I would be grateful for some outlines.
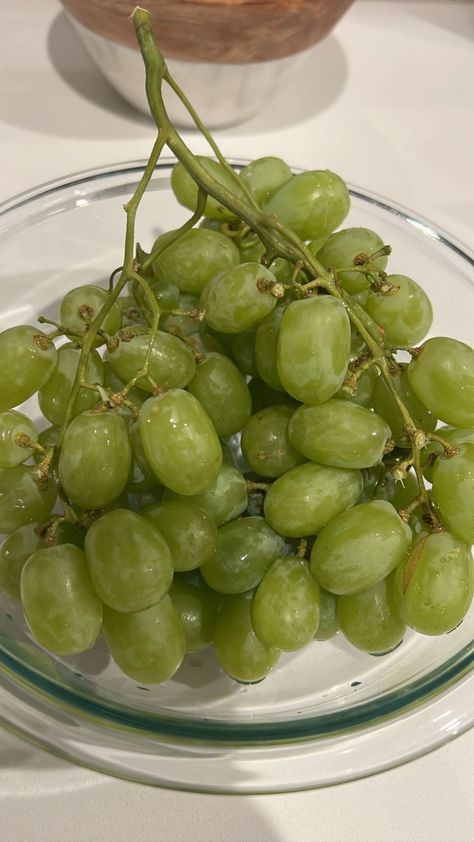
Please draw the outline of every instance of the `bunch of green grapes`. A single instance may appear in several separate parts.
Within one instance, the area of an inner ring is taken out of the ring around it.
[[[176,672],[186,654],[213,645],[219,664],[235,681],[258,682],[275,666],[282,651],[293,651],[341,632],[357,648],[371,654],[387,653],[399,645],[408,626],[425,635],[443,635],[462,622],[473,597],[474,487],[474,350],[453,338],[425,338],[433,320],[428,296],[413,278],[386,272],[389,250],[376,232],[362,228],[340,228],[349,212],[349,193],[342,179],[328,170],[293,174],[283,160],[263,157],[233,174],[217,160],[201,158],[198,163],[223,189],[223,200],[204,196],[183,162],[174,167],[171,186],[179,202],[194,212],[201,201],[203,214],[196,226],[162,235],[146,254],[139,246],[125,286],[83,286],[66,293],[52,327],[14,326],[0,334],[0,532],[7,534],[0,550],[0,590],[21,604],[33,639],[54,654],[69,655],[86,651],[102,633],[118,666],[133,680],[148,684],[165,682]],[[272,254],[264,237],[225,206],[228,193],[252,204],[303,248],[301,262]],[[36,394],[42,418],[34,423],[18,406]],[[312,257],[333,284],[333,295],[316,271],[308,272]],[[409,349],[411,362],[400,362],[399,349]]]

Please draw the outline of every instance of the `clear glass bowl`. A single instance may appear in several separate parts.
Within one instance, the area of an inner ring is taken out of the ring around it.
[[[372,774],[423,754],[462,733],[473,723],[474,611],[451,633],[435,639],[408,632],[402,646],[386,657],[370,657],[351,647],[340,637],[325,643],[315,642],[296,654],[283,656],[277,669],[260,685],[238,686],[221,672],[211,651],[189,657],[173,679],[160,687],[141,687],[121,674],[111,661],[102,639],[90,653],[58,659],[32,642],[17,605],[0,596],[0,723],[40,746],[83,765],[118,776],[157,785],[183,789],[235,793],[296,790],[341,782]],[[30,323],[40,312],[53,317],[64,292],[81,283],[103,283],[121,262],[125,217],[122,206],[131,194],[142,171],[142,162],[133,162],[70,176],[16,197],[0,206],[1,288],[2,311],[0,329],[15,323]],[[452,335],[472,344],[474,311],[473,256],[428,222],[354,187],[348,224],[372,227],[392,246],[391,269],[417,278],[433,300],[435,315],[432,333]],[[160,231],[180,225],[187,214],[175,201],[170,190],[171,160],[161,162],[139,213],[136,237],[146,247]]]

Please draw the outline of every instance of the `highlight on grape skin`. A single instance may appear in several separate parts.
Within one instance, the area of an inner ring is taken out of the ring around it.
[[[125,207],[127,227],[123,266],[66,293],[53,320],[38,314],[38,324],[10,326],[0,334],[0,533],[0,592],[21,604],[30,635],[58,657],[88,651],[102,634],[118,667],[132,680],[155,685],[171,679],[187,655],[213,647],[221,669],[236,682],[256,683],[278,668],[280,653],[320,647],[338,634],[368,657],[391,652],[409,634],[439,635],[452,631],[465,617],[473,600],[474,484],[474,349],[453,337],[428,336],[433,319],[428,280],[403,274],[381,232],[353,225],[349,190],[340,174],[320,169],[294,174],[284,160],[268,156],[233,169],[213,144],[214,157],[192,154],[168,121],[157,83],[149,105],[160,132],[138,188]],[[190,213],[186,224],[147,243],[136,243],[133,218],[162,150],[162,136],[177,159],[170,182],[177,202]],[[147,70],[159,54],[143,19],[137,35]],[[36,394],[40,411],[29,417],[23,403]],[[327,657],[337,656],[326,643]]]

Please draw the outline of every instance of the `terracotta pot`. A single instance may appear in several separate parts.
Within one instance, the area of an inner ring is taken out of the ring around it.
[[[145,5],[151,13],[161,48],[167,57],[193,62],[236,64],[253,63],[282,58],[302,51],[318,42],[329,32],[353,0],[145,0]],[[129,0],[61,0],[64,6],[76,21],[100,36],[124,46],[136,47],[134,31],[129,17],[136,3]]]

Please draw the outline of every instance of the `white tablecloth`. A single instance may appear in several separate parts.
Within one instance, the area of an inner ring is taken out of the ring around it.
[[[301,167],[330,167],[351,182],[385,195],[427,216],[472,247],[474,243],[473,145],[474,5],[469,2],[418,2],[414,0],[358,0],[331,36],[307,56],[292,84],[283,85],[264,113],[245,125],[216,133],[225,154],[244,158],[274,153]],[[472,732],[426,757],[369,779],[324,790],[277,796],[234,797],[185,794],[124,783],[64,763],[0,732],[0,839],[5,842],[112,842],[135,840],[254,842],[467,842],[473,838],[474,802],[472,798],[474,739]],[[0,200],[56,176],[99,165],[147,156],[152,143],[151,125],[125,105],[91,66],[56,0],[3,0],[1,14],[0,43]],[[192,137],[193,148],[204,153],[204,142]]]

